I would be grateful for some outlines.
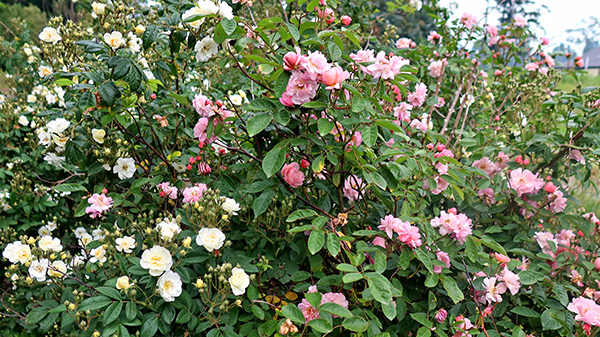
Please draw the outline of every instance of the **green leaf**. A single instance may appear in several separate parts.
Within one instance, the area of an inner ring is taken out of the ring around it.
[[[88,199],[83,199],[76,209],[74,213],[75,218],[76,217],[80,217],[86,214],[85,211],[86,208],[90,205],[87,200]]]
[[[466,240],[465,241],[465,251],[467,256],[472,262],[476,262],[478,253],[477,246],[471,236],[467,236]]]
[[[27,324],[32,324],[30,325],[36,324],[42,320],[48,313],[49,309],[47,308],[37,307],[39,308],[35,308],[27,315],[26,320]]]
[[[112,300],[104,296],[96,296],[88,298],[81,303],[78,310],[81,312],[84,312],[88,310],[96,310],[101,309],[107,306],[113,302]]]
[[[420,249],[415,249],[414,252],[415,252],[415,256],[420,260],[429,272],[433,272],[433,264],[430,257],[427,254],[427,253]]]
[[[444,289],[447,291],[448,295],[453,301],[455,304],[463,300],[464,299],[464,295],[458,286],[455,280],[451,277],[445,276],[441,276],[440,274],[440,278],[443,284]]]
[[[294,39],[294,40],[298,41],[300,38],[300,34],[296,26],[290,23],[286,23],[288,22],[285,23],[288,29],[288,30]]]
[[[312,101],[302,104],[302,107],[315,109],[318,110],[324,110],[327,106],[328,105],[324,103],[319,101]]]
[[[305,320],[304,316],[302,312],[296,305],[292,304],[288,304],[281,309],[281,313],[284,317],[288,318],[293,322],[301,325],[305,324]]]
[[[358,269],[354,266],[350,264],[342,263],[341,263],[336,266],[336,267],[339,271],[348,272],[358,272]]]
[[[116,320],[119,316],[121,312],[123,307],[123,303],[119,301],[120,302],[115,302],[110,305],[106,310],[103,316],[103,325],[107,325]]]
[[[158,37],[158,27],[154,25],[149,25],[144,32],[142,37],[143,43],[143,48],[147,50]]]
[[[566,290],[562,284],[558,283],[554,283],[554,285],[552,291],[556,296],[556,297],[562,305],[566,307],[567,306],[569,302],[569,298]]]
[[[237,23],[232,19],[223,18],[221,21],[221,24],[225,33],[228,35],[230,35],[234,32],[237,27]]]
[[[125,314],[127,319],[129,320],[133,320],[137,315],[138,311],[137,307],[133,301],[128,301],[125,307]]]
[[[104,102],[106,106],[113,106],[116,98],[120,97],[120,94],[114,82],[107,82],[102,84],[101,84],[98,89],[103,102]]]
[[[327,236],[327,249],[331,255],[335,257],[339,254],[341,247],[341,245],[339,237],[334,233],[328,233]]]
[[[499,253],[506,255],[506,252],[504,248],[499,243],[489,237],[483,236],[481,238],[481,243],[494,250]]]
[[[65,184],[61,184],[54,187],[54,190],[60,192],[67,192],[84,191],[88,191],[85,187],[80,184],[71,183],[67,183]]]
[[[343,282],[346,283],[351,283],[359,280],[364,278],[363,275],[357,272],[358,273],[350,273],[343,276]]]
[[[141,329],[140,333],[141,337],[154,337],[158,329],[158,317],[154,316],[152,316],[152,317],[144,322]]]
[[[424,313],[413,313],[409,315],[411,318],[425,327],[429,329],[433,328],[433,323],[427,319],[427,315]]]
[[[421,327],[417,332],[417,333],[416,337],[430,337],[431,335],[431,329],[426,327]]]
[[[374,262],[375,270],[377,273],[381,273],[385,272],[387,264],[387,260],[386,256],[383,252],[379,251],[377,251],[375,255]]]
[[[324,319],[320,318],[319,319],[315,319],[311,320],[308,324],[308,326],[312,327],[315,331],[323,333],[327,333],[332,332],[333,328],[330,322]]]
[[[378,128],[376,124],[372,124],[369,126],[364,128],[362,132],[362,137],[364,144],[368,147],[373,147],[375,144],[377,140],[378,136]]]
[[[306,300],[310,303],[309,304],[315,308],[317,308],[320,306],[322,299],[322,295],[318,292],[314,292],[310,293],[306,293],[305,296]]]
[[[314,210],[310,209],[302,209],[294,211],[292,214],[291,213],[285,221],[289,223],[294,222],[301,219],[305,219],[314,216],[318,215]]]
[[[264,158],[262,164],[262,168],[267,177],[269,178],[276,174],[282,167],[285,161],[286,150],[280,147],[275,147],[268,152]]]
[[[565,321],[564,320],[564,313],[556,310],[557,309],[546,309],[541,315],[541,319],[543,330],[556,330],[561,329],[562,325],[558,319]]]
[[[352,316],[354,317],[347,318],[342,322],[342,326],[347,329],[356,332],[363,332],[367,330],[369,325],[369,323],[363,318],[359,316]]]
[[[511,312],[521,316],[535,318],[540,317],[540,313],[532,309],[526,307],[518,306],[509,311]]]
[[[333,129],[335,125],[334,123],[326,118],[320,118],[317,123],[318,130],[320,135],[322,137],[330,133]]]
[[[257,305],[252,305],[251,308],[252,313],[260,320],[264,320],[265,315],[264,310]]]
[[[396,308],[396,304],[392,302],[391,302],[387,304],[382,304],[381,303],[383,312],[387,319],[391,321],[396,317],[397,312]]]
[[[258,114],[247,121],[247,130],[250,137],[252,137],[264,130],[271,122],[272,118],[269,114]]]
[[[310,235],[308,241],[308,247],[311,254],[313,255],[320,251],[325,241],[325,235],[323,231],[319,230],[313,230]]]
[[[96,99],[94,95],[91,91],[84,91],[77,103],[77,107],[81,110],[84,111],[89,108],[97,106],[96,105]]]
[[[375,124],[384,128],[386,128],[395,132],[402,133],[404,133],[402,129],[395,123],[391,121],[387,120],[379,120],[375,121]]]
[[[97,289],[100,293],[105,295],[116,300],[121,300],[121,296],[118,290],[114,288],[110,287],[98,287]]]
[[[274,194],[273,190],[269,189],[270,190],[265,190],[262,194],[255,199],[253,203],[253,209],[255,218],[257,217],[266,211],[270,205],[273,200]]]
[[[364,275],[367,277],[369,288],[374,298],[379,302],[383,304],[386,304],[392,301],[391,282],[390,284],[389,280],[382,275],[378,273],[371,272]]]
[[[526,285],[531,285],[536,283],[542,280],[546,277],[544,274],[538,272],[527,270],[523,270],[525,271],[522,271],[518,274],[520,279],[521,284]]]
[[[329,313],[335,315],[342,317],[351,317],[354,315],[348,309],[336,303],[330,302],[329,303],[325,303],[319,306],[319,311],[324,311]]]
[[[50,313],[56,313],[65,312],[66,310],[66,306],[63,304],[62,304],[58,306],[47,312]]]

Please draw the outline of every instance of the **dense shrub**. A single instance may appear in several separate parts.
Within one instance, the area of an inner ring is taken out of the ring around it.
[[[77,4],[93,16],[77,23],[55,18],[39,33],[39,48],[25,39],[3,44],[3,52],[10,56],[13,90],[0,99],[3,116],[0,179],[5,269],[2,328],[60,335],[151,335],[262,336],[283,335],[432,336],[541,336],[594,334],[600,324],[597,220],[571,200],[565,183],[570,176],[585,183],[597,158],[599,93],[596,87],[563,92],[555,87],[561,76],[580,76],[573,68],[581,59],[569,57],[571,64],[560,70],[544,47],[548,42],[533,37],[520,17],[505,27],[484,26],[471,14],[449,23],[446,11],[428,7],[419,10],[433,14],[438,28],[420,43],[401,37],[389,43],[371,38],[331,1],[294,2],[294,10],[257,8],[249,1],[232,4],[202,0],[196,3],[167,1],[139,9],[120,2]]]

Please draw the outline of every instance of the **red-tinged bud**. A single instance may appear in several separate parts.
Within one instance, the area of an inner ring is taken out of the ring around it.
[[[150,97],[152,98],[150,99],[154,99],[153,100],[157,98],[156,94],[154,93],[152,93]]]
[[[567,53],[564,55],[568,58],[570,58],[572,56],[571,53]]]
[[[509,70],[508,75],[512,75],[513,74],[511,70],[510,72]]]
[[[201,160],[201,156],[197,156],[196,159],[196,161],[200,161]]]
[[[515,162],[518,164],[521,164],[523,160],[521,155],[519,155],[515,158]]]
[[[221,107],[223,106],[223,102],[221,100],[217,100],[215,103],[215,105],[219,106],[217,107]]]
[[[223,155],[224,154],[226,153],[226,150],[224,149],[219,149],[219,154]]]
[[[430,143],[426,145],[427,149],[432,150],[434,149],[434,144],[432,143]]]
[[[525,166],[529,165],[530,161],[527,157],[526,159],[523,160],[522,164]]]
[[[350,16],[344,15],[340,18],[341,23],[346,26],[350,25],[351,21],[352,23],[352,18]]]
[[[442,151],[445,149],[445,145],[443,144],[439,144],[436,146],[436,150],[441,152]]]
[[[495,116],[494,119],[495,121],[499,121],[500,119],[500,117],[499,116]]]
[[[506,39],[506,35],[501,35],[501,39]]]
[[[587,336],[590,336],[591,330],[591,326],[586,323],[585,325],[584,323],[583,329],[584,327],[584,331]]]
[[[286,159],[289,159],[290,155],[288,152],[286,155]]]
[[[190,157],[188,161],[190,165],[191,164],[193,164],[197,161],[196,160],[194,157]]]
[[[449,213],[456,215],[457,213],[457,209],[454,207],[453,207],[449,209],[448,212]]]
[[[549,182],[545,185],[544,189],[547,193],[551,193],[550,194],[555,192],[557,188],[552,182]]]
[[[105,188],[103,188],[102,191],[103,194],[107,194],[108,192],[109,191]]]
[[[581,237],[584,237],[584,234],[580,229],[577,234]]]
[[[307,160],[303,159],[300,161],[300,165],[301,167],[306,169],[307,168],[311,165],[310,164]]]
[[[538,224],[538,228],[543,229],[543,224],[539,223],[541,224]]]
[[[595,269],[598,271],[600,271],[600,258],[597,258],[594,262]]]
[[[497,55],[495,53],[492,57],[495,59],[496,57],[497,59]]]
[[[192,165],[190,164],[188,164],[186,168],[187,168],[188,171],[192,170]]]
[[[167,194],[165,191],[160,191],[160,197],[164,197],[168,195]]]
[[[549,181],[552,179],[551,176],[547,175],[549,176],[546,176],[546,180]]]
[[[199,142],[198,146],[199,148],[203,148],[205,145],[205,143],[203,142]]]
[[[370,226],[365,227],[368,229],[366,230],[372,230],[372,227]]]

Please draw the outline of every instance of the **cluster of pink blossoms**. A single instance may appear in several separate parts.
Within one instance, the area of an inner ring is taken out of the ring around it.
[[[392,79],[401,72],[402,67],[410,64],[410,61],[401,57],[397,56],[392,53],[390,53],[388,57],[383,50],[375,55],[373,50],[360,50],[355,53],[349,55],[356,62],[360,64],[363,63],[371,63],[366,66],[362,65],[360,67],[362,71],[376,79],[380,78],[383,79]]]
[[[491,161],[489,157],[486,156],[480,159],[473,162],[472,166],[480,169],[486,172],[486,173],[491,179],[495,175],[501,173],[508,165],[509,158],[504,152],[500,152],[496,158],[495,161]]]
[[[444,68],[448,63],[446,59],[441,60],[432,61],[427,69],[429,70],[429,75],[434,78],[436,78],[440,77],[443,72]]]
[[[157,185],[161,197],[168,197],[172,199],[176,199],[177,197],[178,191],[177,187],[173,186],[172,185],[171,187],[169,182],[164,182]]]
[[[567,251],[570,251],[571,247],[571,241],[577,236],[570,230],[566,230],[564,229],[555,235],[550,232],[545,231],[543,232],[535,232],[534,238],[542,250],[543,253],[550,255],[553,257]],[[553,251],[553,247],[549,244],[552,242],[554,247],[556,247],[556,252]]]
[[[185,203],[193,203],[197,201],[202,197],[204,192],[208,189],[206,184],[200,183],[198,183],[194,186],[185,188],[182,193],[184,198],[183,201]]]
[[[298,307],[302,312],[305,318],[305,323],[307,324],[314,319],[320,318],[319,310],[315,308],[304,298],[300,304],[298,304]],[[345,296],[341,293],[327,292],[329,293],[322,294],[321,302],[320,305],[327,303],[335,303],[347,309],[349,304]],[[309,287],[308,293],[313,293],[317,292],[317,287],[313,285]],[[337,317],[336,315],[332,315],[333,317]]]
[[[513,296],[517,293],[521,287],[519,275],[512,272],[505,266],[501,273],[491,277],[485,277],[483,281],[484,289],[484,293],[478,297],[478,301],[483,303],[487,302],[489,304],[496,302],[502,302],[502,295],[508,290]]]
[[[475,327],[469,319],[464,317],[463,315],[458,315],[455,319],[456,330],[457,332],[451,337],[465,337],[470,336],[469,331]]]
[[[472,14],[468,13],[463,13],[463,14],[460,19],[460,22],[464,24],[467,29],[471,29],[475,26],[476,26],[478,21],[477,17]]]
[[[361,178],[354,175],[349,175],[345,180],[343,190],[343,195],[351,201],[356,201],[361,199],[361,193],[365,194],[361,192],[366,186]]]
[[[600,326],[600,306],[593,300],[582,297],[578,297],[573,299],[567,307],[567,309],[577,314],[575,318],[576,321],[581,321],[588,325],[595,326]]]
[[[435,166],[438,174],[434,174],[432,178],[436,183],[436,187],[434,188],[430,187],[428,179],[424,183],[424,188],[427,189],[431,188],[432,194],[437,195],[444,191],[449,185],[447,181],[441,177],[448,172],[448,164],[442,164],[441,162],[437,162]],[[439,143],[435,148],[437,152],[433,157],[437,159],[443,157],[455,158],[451,150],[445,148],[445,145]],[[433,150],[435,146],[431,143],[427,145],[427,149]]]
[[[407,49],[414,48],[418,45],[416,43],[409,38],[401,38],[397,40],[395,44],[396,48],[401,49]]]
[[[301,105],[311,101],[316,95],[319,87],[319,83],[323,83],[327,90],[341,89],[341,83],[349,78],[350,74],[339,66],[335,66],[327,61],[327,58],[320,51],[310,52],[306,55],[302,54],[298,47],[295,52],[289,52],[285,55],[283,60],[284,64],[283,68],[292,73],[287,85],[286,90],[282,95],[280,102],[285,105],[291,107],[295,105]]]
[[[447,214],[445,211],[441,211],[439,216],[431,220],[431,226],[435,228],[439,228],[440,235],[449,235],[455,239],[460,244],[464,244],[466,237],[472,233],[472,220],[468,218],[464,213],[457,214],[457,210],[454,208],[450,208]]]
[[[510,177],[509,181],[510,187],[516,191],[518,196],[520,197],[524,194],[528,194],[530,195],[535,194],[546,185],[544,179],[538,177],[538,174],[534,174],[528,170],[524,170],[520,168],[510,171]]]
[[[213,143],[217,138],[214,134],[209,138],[206,132],[211,118],[214,117],[212,121],[214,126],[228,118],[233,116],[232,111],[225,109],[223,104],[220,100],[214,103],[204,95],[196,95],[192,101],[192,104],[197,113],[201,116],[194,128],[194,136],[202,143]]]
[[[86,207],[85,212],[90,215],[91,218],[95,218],[101,215],[112,207],[113,203],[113,199],[111,197],[107,197],[104,192],[103,194],[94,193],[89,199],[88,197],[88,202],[91,206]]]
[[[392,240],[394,232],[398,235],[398,240],[410,247],[415,248],[421,246],[422,243],[420,238],[421,238],[418,227],[410,225],[409,221],[403,221],[391,215],[387,215],[382,219],[380,220],[380,224],[377,228],[386,232],[387,236]]]

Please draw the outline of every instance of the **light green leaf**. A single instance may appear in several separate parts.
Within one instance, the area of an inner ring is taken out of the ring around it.
[[[272,118],[269,114],[258,114],[251,118],[247,121],[247,130],[250,137],[252,137],[264,130],[271,122]]]
[[[325,233],[320,230],[313,230],[310,235],[308,241],[308,247],[311,254],[313,255],[320,251],[325,241]]]

